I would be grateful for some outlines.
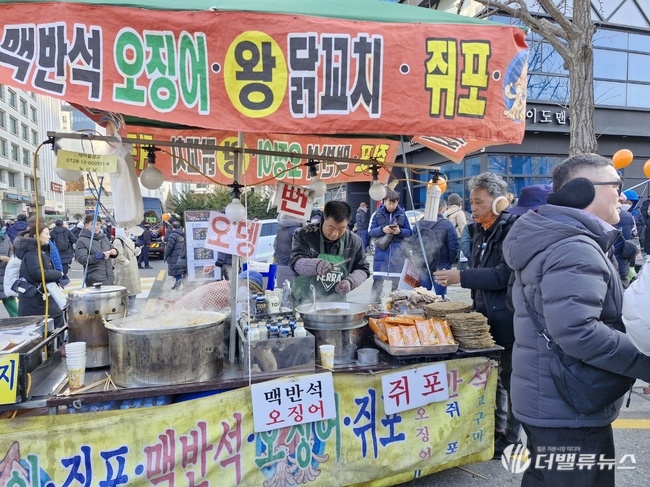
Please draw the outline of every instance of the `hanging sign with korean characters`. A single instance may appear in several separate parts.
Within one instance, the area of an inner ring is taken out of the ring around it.
[[[292,426],[300,424],[336,418],[336,408],[332,372],[285,378],[251,385],[254,429],[255,432],[263,432]]]
[[[414,409],[435,402],[446,401],[449,397],[447,377],[447,370],[445,362],[439,362],[434,364],[382,375],[382,393],[384,404],[384,410],[387,415]]]
[[[261,223],[253,221],[245,221],[233,223],[222,213],[211,211],[208,223],[207,235],[205,247],[218,251],[233,255],[237,255],[244,258],[252,257],[255,253],[261,231]]]
[[[18,373],[19,353],[13,353],[11,354],[0,354],[0,404],[11,404],[16,403],[18,386]]]
[[[84,172],[117,173],[117,156],[76,152],[60,149],[57,153],[57,167],[62,169],[77,170]]]
[[[307,188],[289,184],[282,183],[278,183],[276,187],[273,203],[278,209],[278,213],[286,215],[306,222],[310,218],[314,200],[314,191]]]

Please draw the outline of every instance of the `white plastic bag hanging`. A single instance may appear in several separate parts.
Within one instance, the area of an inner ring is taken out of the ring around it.
[[[627,333],[632,341],[640,351],[646,355],[650,355],[650,301],[648,298],[650,295],[650,257],[648,257],[636,280],[625,290],[623,299],[622,318],[625,325]]]
[[[115,217],[118,226],[123,227],[129,227],[136,226],[141,223],[144,213],[144,206],[139,184],[135,169],[135,165],[132,153],[133,148],[131,144],[120,144],[115,150],[114,155],[118,156],[118,160],[117,173],[111,173],[110,177],[113,194],[113,198]]]

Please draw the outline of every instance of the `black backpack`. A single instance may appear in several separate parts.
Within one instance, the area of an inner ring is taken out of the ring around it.
[[[70,249],[69,239],[67,236],[65,231],[61,231],[63,232],[58,232],[56,236],[55,243],[57,248],[60,252],[64,252]]]

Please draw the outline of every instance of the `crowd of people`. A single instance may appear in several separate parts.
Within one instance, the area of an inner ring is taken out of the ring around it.
[[[525,471],[523,485],[575,484],[580,485],[612,485],[614,473],[608,469],[578,469],[538,468],[535,459],[538,452],[561,445],[577,447],[582,454],[615,456],[611,424],[620,410],[622,398],[617,398],[601,410],[586,414],[564,397],[551,370],[556,346],[576,360],[621,376],[650,381],[650,351],[639,351],[625,332],[622,316],[623,292],[635,278],[637,252],[650,253],[650,220],[648,199],[639,206],[639,195],[633,190],[622,191],[622,178],[608,159],[591,154],[570,157],[554,169],[551,184],[535,184],[521,189],[516,201],[503,177],[487,172],[472,177],[469,182],[469,214],[457,193],[439,202],[437,219],[410,222],[397,192],[390,189],[372,214],[368,204],[362,201],[353,217],[352,207],[344,201],[329,201],[309,223],[281,215],[274,245],[278,285],[290,281],[295,305],[310,300],[315,292],[318,299],[345,300],[346,295],[372,277],[371,302],[379,302],[387,284],[393,290],[397,285],[407,258],[421,269],[421,284],[443,296],[450,284],[471,290],[473,309],[485,315],[495,342],[503,348],[499,360],[495,431],[495,456],[500,455],[509,445],[522,443],[524,431],[533,466]],[[128,288],[130,308],[135,310],[135,297],[142,291],[138,268],[150,268],[147,251],[152,237],[144,225],[135,243],[128,228],[117,228],[113,241],[94,215],[88,215],[79,227],[71,230],[58,220],[51,228],[20,215],[9,225],[0,225],[0,296],[9,315],[44,314],[43,283],[66,286],[73,256],[84,268],[84,284],[118,284]],[[181,287],[187,274],[187,248],[182,223],[173,221],[166,236],[164,257],[175,290]],[[220,253],[215,264],[222,268],[223,281],[205,286],[216,286],[212,297],[227,307],[232,258]],[[263,288],[261,274],[235,271],[257,293]],[[175,304],[202,308],[205,293],[189,293]],[[60,327],[63,313],[55,299],[49,298],[49,313]],[[15,279],[22,279],[36,291],[15,291]],[[367,251],[373,246],[372,271]]]

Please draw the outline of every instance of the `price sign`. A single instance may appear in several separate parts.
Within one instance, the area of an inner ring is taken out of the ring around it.
[[[336,413],[332,372],[302,376],[295,378],[285,378],[251,385],[254,427],[254,432],[263,432],[300,424],[335,418]]]
[[[443,361],[426,366],[382,375],[382,392],[385,412],[387,415],[417,408],[431,403],[447,400],[449,396],[446,365]]]
[[[13,404],[16,402],[18,389],[18,376],[19,354],[15,353],[10,354],[0,354],[0,404]]]
[[[106,155],[82,153],[60,149],[57,153],[57,167],[65,169],[76,170],[86,172],[117,173],[117,168],[118,158],[114,155]]]

